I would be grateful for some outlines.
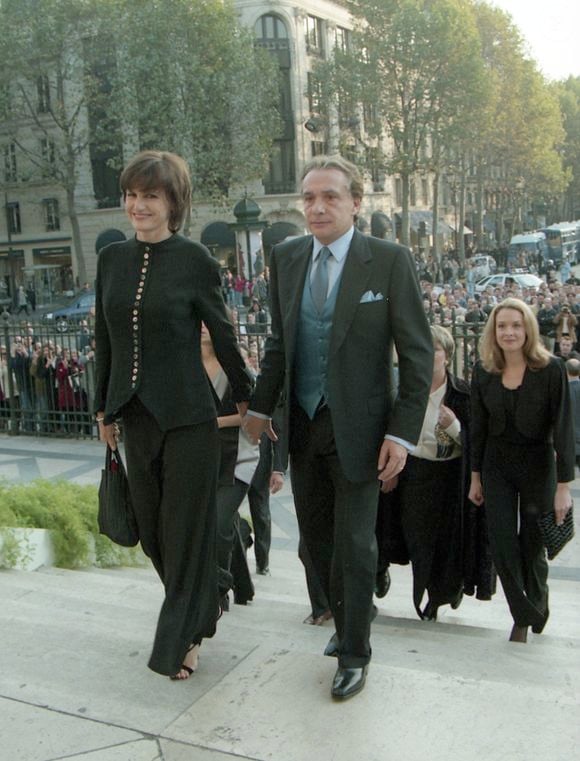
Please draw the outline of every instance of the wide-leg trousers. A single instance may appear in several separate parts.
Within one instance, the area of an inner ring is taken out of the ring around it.
[[[339,643],[339,665],[345,668],[361,667],[367,664],[371,658],[370,635],[372,604],[377,564],[377,545],[375,532],[379,487],[378,479],[355,483],[348,480],[343,472],[336,449],[330,411],[325,407],[311,420],[297,404],[293,409],[292,426],[290,440],[291,480],[300,532],[331,608],[334,617]]]
[[[531,626],[535,632],[541,632],[548,618],[548,564],[537,522],[539,514],[552,510],[556,486],[555,463],[553,448],[550,443],[517,445],[489,437],[482,469],[482,482],[492,558],[500,579],[515,624],[522,627]]]
[[[162,431],[153,416],[135,396],[121,411],[124,428],[124,437],[129,486],[143,550],[151,560],[164,585],[165,597],[159,616],[149,667],[158,673],[171,676],[179,671],[189,645],[214,634],[219,613],[216,548],[216,495],[220,446],[216,421],[212,420],[199,424]]]

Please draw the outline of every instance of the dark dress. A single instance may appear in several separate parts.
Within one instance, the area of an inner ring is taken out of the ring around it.
[[[475,367],[472,382],[472,470],[481,473],[485,508],[487,514],[492,555],[515,625],[522,627],[530,626],[536,634],[542,631],[549,616],[547,579],[548,565],[537,523],[538,515],[553,510],[556,482],[568,482],[574,479],[574,439],[568,385],[562,363],[553,356],[546,367],[538,370],[526,369],[521,386],[514,390],[503,387],[500,374],[487,373],[479,363]]]
[[[219,266],[204,247],[176,234],[157,244],[144,243],[135,239],[111,244],[99,253],[96,289],[96,372],[95,411],[104,411],[106,424],[121,416],[123,422],[129,484],[143,550],[151,559],[166,589],[149,665],[156,672],[170,676],[178,673],[189,645],[214,634],[219,611],[218,579],[216,553],[216,495],[219,458],[219,442],[213,398],[201,360],[200,333],[201,320],[208,326],[217,358],[229,377],[235,402],[249,398],[252,383],[237,348],[236,339],[223,302]]]
[[[395,491],[380,496],[378,528],[381,557],[384,561],[404,564],[411,561],[413,568],[413,602],[419,618],[431,615],[443,604],[459,605],[462,593],[475,596],[481,600],[489,600],[495,590],[495,577],[492,567],[484,512],[476,508],[468,499],[470,468],[470,410],[469,387],[464,381],[448,374],[446,391],[442,402],[454,412],[461,425],[461,456],[453,459],[430,460],[409,456]],[[428,594],[428,608],[422,611],[420,605],[426,590]]]

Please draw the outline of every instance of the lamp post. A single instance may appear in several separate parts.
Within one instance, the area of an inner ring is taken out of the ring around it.
[[[262,248],[262,231],[269,223],[259,219],[261,210],[257,203],[245,195],[235,206],[233,210],[237,222],[227,225],[235,231],[238,268],[239,274],[247,275],[247,279],[251,283],[255,268],[256,259]]]

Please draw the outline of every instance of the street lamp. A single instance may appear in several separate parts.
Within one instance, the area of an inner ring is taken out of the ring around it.
[[[253,275],[256,270],[256,260],[262,249],[262,231],[269,223],[259,219],[261,210],[257,203],[245,195],[235,206],[233,210],[237,222],[227,225],[235,231],[237,256],[238,273],[244,276],[251,282]]]

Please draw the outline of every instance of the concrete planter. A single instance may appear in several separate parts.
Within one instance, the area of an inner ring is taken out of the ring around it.
[[[0,533],[0,566],[14,568],[20,570],[34,571],[40,568],[54,565],[54,552],[51,534],[49,529],[25,528],[1,528]],[[95,563],[94,540],[92,535],[88,537],[91,549],[89,560],[90,565]]]

